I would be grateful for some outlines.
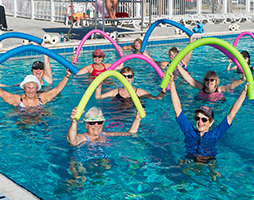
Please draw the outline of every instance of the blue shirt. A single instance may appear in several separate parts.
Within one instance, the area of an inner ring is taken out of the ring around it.
[[[184,157],[188,158],[192,158],[192,159],[196,156],[216,156],[217,152],[216,145],[220,138],[222,138],[226,132],[231,126],[232,125],[229,125],[227,121],[227,117],[224,118],[223,121],[212,130],[205,132],[201,139],[200,134],[200,132],[193,127],[186,117],[182,111],[176,120],[185,136],[185,140],[183,141],[187,144],[185,146],[187,155]]]

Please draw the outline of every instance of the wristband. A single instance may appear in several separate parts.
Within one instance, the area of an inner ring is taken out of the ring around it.
[[[161,92],[162,94],[166,94],[166,92],[162,91]]]
[[[70,76],[65,75],[65,77],[70,78]]]

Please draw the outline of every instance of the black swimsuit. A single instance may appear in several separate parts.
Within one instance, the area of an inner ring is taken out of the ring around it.
[[[115,97],[115,98],[120,99],[128,99],[132,97],[125,98],[120,95],[119,90],[118,88],[118,92],[116,96]],[[137,88],[135,91],[136,94],[137,90]],[[137,94],[138,98],[140,97],[138,96]]]

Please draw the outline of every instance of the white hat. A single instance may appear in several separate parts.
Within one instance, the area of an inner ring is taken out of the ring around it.
[[[26,83],[33,82],[37,83],[38,87],[37,91],[41,89],[41,84],[36,76],[32,75],[27,75],[29,76],[26,76],[24,80],[21,82],[20,87],[20,88],[24,89],[24,86]]]

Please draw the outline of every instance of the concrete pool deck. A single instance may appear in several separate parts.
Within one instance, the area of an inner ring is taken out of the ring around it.
[[[51,36],[56,35],[60,37],[62,31],[67,39],[68,32],[70,28],[70,25],[67,26],[62,23],[29,19],[9,17],[7,15],[7,21],[8,27],[13,29],[14,32],[20,32],[29,34],[40,37],[42,38],[45,34],[49,34]],[[208,23],[203,26],[205,31],[203,34],[197,33],[194,34],[195,37],[230,34],[238,34],[242,32],[247,31],[254,32],[254,22],[245,22],[236,24],[240,25],[240,30],[236,31],[229,31],[229,24],[210,24]],[[94,29],[94,27],[73,27],[73,28],[70,34],[70,41],[66,41],[63,43],[57,43],[56,45],[46,44],[46,47],[50,49],[51,48],[76,47],[87,32]],[[153,31],[149,39],[150,40],[174,39],[181,38],[185,38],[188,36],[186,34],[180,35],[175,35],[175,27],[161,27],[157,26]],[[12,39],[6,39],[1,42],[2,46],[0,49],[0,52],[4,52],[9,50],[15,47],[22,45],[23,39],[10,38]],[[119,37],[117,43],[124,43],[133,42],[133,40],[139,37],[142,39],[145,35],[137,34],[131,34],[124,37]],[[94,40],[87,40],[85,45],[102,44],[109,44],[109,41],[105,39],[96,39]],[[139,30],[125,26],[123,26],[116,29],[119,33],[124,32],[130,32],[141,31]],[[114,26],[106,26],[104,31],[110,33],[114,30]],[[192,30],[194,26],[185,26],[189,29]],[[99,30],[103,27],[98,27]],[[144,31],[145,31],[149,28],[145,28]],[[6,33],[4,30],[2,34]]]
[[[42,37],[46,34],[52,35],[56,35],[60,36],[60,33],[63,32],[66,38],[69,30],[70,26],[66,26],[62,23],[53,22],[10,17],[7,16],[8,27],[14,29],[13,31],[25,33],[37,36]],[[27,199],[25,200],[39,199],[28,191],[23,188],[19,186],[9,179],[0,173],[0,199],[6,200]],[[239,31],[229,31],[229,24],[208,24],[204,25],[205,32],[202,34],[195,34],[195,37],[218,35],[237,34],[246,31],[254,32],[254,22],[249,23],[245,22],[246,23],[237,23],[241,26]],[[47,44],[46,47],[49,48],[53,48],[74,47],[78,45],[86,33],[93,29],[93,27],[74,27],[71,32],[70,41],[68,41],[54,45]],[[181,38],[187,38],[186,34],[182,35],[175,35],[175,27],[156,27],[152,33],[149,40],[176,39]],[[4,52],[21,45],[23,40],[19,39],[12,38],[1,41],[2,47],[0,48],[0,52]],[[129,36],[118,38],[118,43],[126,43],[131,42],[138,37],[143,38],[140,34],[130,34]],[[108,40],[99,39],[97,40],[91,40],[87,41],[87,45],[100,44],[109,44]],[[117,28],[117,32],[126,32],[128,31],[133,32],[136,30],[134,28],[126,27],[121,27]],[[115,27],[106,27],[104,32],[112,32]],[[187,28],[191,29],[195,26],[187,26]],[[98,29],[102,29],[99,26]],[[2,32],[3,34],[8,32]]]

